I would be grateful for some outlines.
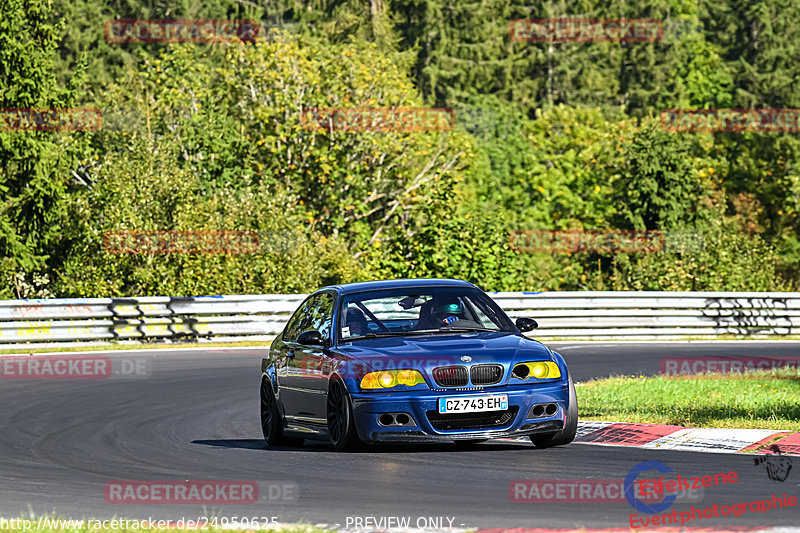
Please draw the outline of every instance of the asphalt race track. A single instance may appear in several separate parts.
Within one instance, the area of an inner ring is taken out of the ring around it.
[[[436,516],[455,527],[625,527],[634,510],[627,502],[527,503],[510,501],[508,484],[517,479],[624,479],[630,469],[642,461],[660,461],[685,477],[737,471],[738,483],[706,489],[700,506],[727,505],[783,495],[800,496],[800,457],[785,482],[770,481],[764,468],[754,465],[753,456],[649,450],[577,444],[542,451],[523,443],[489,442],[461,450],[452,445],[378,447],[364,453],[337,454],[321,443],[298,448],[266,449],[261,438],[258,413],[259,363],[264,349],[236,350],[209,349],[202,351],[151,351],[109,356],[148,360],[149,376],[126,379],[78,380],[0,380],[0,517],[45,513],[74,518],[194,519],[203,516],[276,517],[280,520],[353,526],[355,517],[410,517],[411,526],[438,526]],[[565,356],[577,381],[612,374],[657,373],[661,357],[696,355],[800,356],[800,343],[551,343]],[[104,499],[104,484],[117,480],[253,480],[260,483],[297,484],[297,500],[266,500],[255,504],[210,508],[199,505],[111,504]],[[786,509],[748,512],[737,518],[710,518],[686,523],[695,527],[800,525],[800,506]],[[689,510],[689,504],[674,504],[678,512]]]

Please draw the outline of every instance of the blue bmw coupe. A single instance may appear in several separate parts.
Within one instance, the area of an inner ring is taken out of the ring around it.
[[[350,451],[367,442],[454,442],[467,445],[492,438],[528,436],[538,448],[569,444],[576,435],[578,412],[574,385],[563,357],[539,342],[522,335],[538,326],[532,318],[518,318],[515,324],[485,292],[465,281],[441,279],[421,279],[366,282],[325,287],[311,294],[294,313],[281,334],[272,342],[268,358],[262,360],[260,400],[263,435],[268,445],[300,445],[304,439],[329,440],[337,451]]]

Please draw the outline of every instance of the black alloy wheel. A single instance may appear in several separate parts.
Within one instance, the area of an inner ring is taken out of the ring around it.
[[[336,451],[354,451],[359,448],[360,442],[355,427],[350,401],[345,389],[344,384],[339,380],[333,380],[330,385],[327,400],[327,423],[330,441]]]

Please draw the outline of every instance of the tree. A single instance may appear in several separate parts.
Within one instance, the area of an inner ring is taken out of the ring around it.
[[[702,201],[710,196],[712,188],[709,173],[702,168],[698,168],[692,156],[692,142],[688,134],[664,132],[657,119],[646,119],[628,147],[622,171],[614,186],[621,213],[618,219],[619,227],[632,227],[636,229],[672,229],[695,225],[708,218],[708,213],[704,211]]]
[[[80,155],[82,134],[54,131],[15,131],[0,129],[0,252],[3,258],[0,273],[5,280],[2,296],[9,297],[14,292],[8,285],[11,277],[27,276],[35,271],[45,269],[45,261],[58,248],[61,230],[58,224],[72,169]],[[64,22],[53,23],[51,6],[47,0],[0,0],[0,107],[8,118],[10,108],[34,109],[67,108],[77,103],[83,81],[81,64],[65,87],[60,87],[54,68],[54,59]]]
[[[73,196],[71,221],[64,232],[72,242],[57,285],[61,294],[186,294],[307,290],[309,285],[353,280],[379,262],[380,249],[397,239],[410,237],[435,223],[435,214],[446,212],[452,199],[444,195],[470,160],[462,147],[469,138],[464,131],[331,131],[311,125],[305,110],[316,108],[416,108],[422,105],[403,67],[404,56],[383,53],[373,44],[357,41],[330,45],[309,36],[281,35],[270,41],[204,51],[191,45],[175,46],[144,62],[140,69],[105,92],[104,108],[132,108],[143,120],[131,131],[101,131],[94,136],[98,159],[86,166],[87,182],[93,187]],[[283,253],[267,248],[257,255],[113,255],[103,252],[102,233],[114,230],[252,230],[268,235],[281,234],[293,244]]]

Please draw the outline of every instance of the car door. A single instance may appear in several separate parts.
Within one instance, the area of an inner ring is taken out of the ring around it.
[[[295,353],[296,368],[297,375],[292,377],[298,385],[298,400],[301,405],[297,415],[304,418],[306,422],[326,424],[327,418],[327,405],[328,377],[333,367],[331,353],[327,348],[331,343],[335,298],[333,293],[323,292],[317,295],[309,310],[309,320],[303,324],[302,331],[315,330],[319,331],[326,346],[296,344]]]
[[[276,371],[279,388],[279,397],[287,417],[287,422],[291,422],[305,410],[302,404],[305,397],[302,393],[303,369],[308,363],[303,358],[297,338],[300,333],[308,329],[311,322],[312,310],[317,300],[317,296],[313,295],[305,300],[290,319],[282,334],[279,342],[273,343],[270,352],[276,363]]]

